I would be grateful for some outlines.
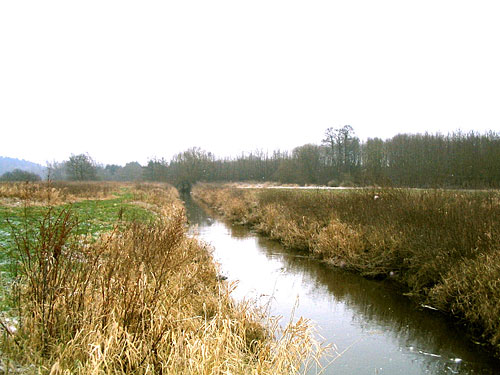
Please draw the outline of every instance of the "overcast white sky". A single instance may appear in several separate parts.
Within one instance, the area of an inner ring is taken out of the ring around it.
[[[272,0],[134,1],[6,0],[0,3],[0,155],[40,162],[66,159],[72,154],[87,152],[98,162],[123,164],[129,161],[145,162],[153,156],[167,158],[189,147],[198,146],[221,156],[234,155],[243,151],[289,149],[309,142],[319,143],[326,128],[351,124],[360,138],[375,137],[388,138],[400,132],[446,132],[456,130],[500,131],[500,1],[420,0],[276,1]]]

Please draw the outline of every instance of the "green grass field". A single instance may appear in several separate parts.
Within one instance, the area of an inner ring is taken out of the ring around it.
[[[10,303],[7,291],[10,284],[17,274],[18,256],[15,237],[25,234],[32,238],[36,235],[41,222],[50,212],[50,217],[56,219],[63,210],[70,209],[73,217],[76,221],[76,226],[73,231],[73,235],[91,236],[96,239],[100,234],[134,221],[147,222],[155,220],[156,214],[149,210],[133,203],[134,197],[132,193],[125,188],[115,194],[115,198],[102,200],[85,200],[77,202],[49,207],[45,206],[20,206],[12,207],[0,205],[0,310],[4,311],[10,307]]]

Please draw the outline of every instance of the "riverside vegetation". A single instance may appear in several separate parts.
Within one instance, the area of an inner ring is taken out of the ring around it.
[[[336,267],[342,267],[372,278],[390,278],[402,285],[404,291],[423,305],[440,310],[463,323],[473,339],[484,343],[500,354],[500,193],[488,191],[422,190],[399,189],[315,190],[245,189],[222,185],[198,184],[192,193],[195,197],[233,222],[252,226],[258,231],[281,242],[286,247],[307,250],[314,256]]]
[[[269,317],[266,312],[249,302],[236,303],[230,296],[233,285],[217,280],[217,269],[207,246],[188,236],[184,209],[175,189],[163,184],[61,183],[54,185],[36,184],[0,184],[0,249],[2,256],[2,284],[1,347],[0,360],[3,372],[20,371],[24,373],[79,374],[291,374],[302,372],[313,364],[322,350],[312,338],[310,323],[303,318],[280,329],[277,318]]]

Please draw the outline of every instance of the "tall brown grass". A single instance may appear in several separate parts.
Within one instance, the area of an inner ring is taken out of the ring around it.
[[[87,199],[109,199],[122,188],[132,184],[113,182],[81,182],[59,181],[51,181],[49,182],[0,182],[0,203],[6,204],[28,204],[33,205],[60,204]]]
[[[200,185],[194,191],[195,196],[232,220],[251,223],[259,231],[281,242],[287,247],[308,250],[315,256],[335,266],[347,268],[373,278],[390,278],[401,284],[407,293],[422,303],[433,306],[463,321],[477,338],[490,344],[500,352],[500,322],[498,318],[500,299],[500,192],[390,189],[381,190],[369,189],[342,191],[311,191],[230,189],[213,185]]]
[[[184,210],[173,189],[137,188],[135,194],[160,208],[157,221],[153,223],[132,223],[124,230],[105,234],[97,241],[73,235],[75,220],[69,207],[57,216],[46,214],[34,239],[24,232],[18,232],[16,237],[21,263],[17,308],[19,323],[16,331],[7,331],[2,340],[3,355],[25,366],[27,372],[58,374],[266,374],[285,374],[298,373],[307,367],[307,361],[318,347],[311,334],[311,323],[301,319],[283,329],[262,310],[248,303],[235,304],[230,295],[233,286],[218,282],[217,271],[208,247],[187,236]]]

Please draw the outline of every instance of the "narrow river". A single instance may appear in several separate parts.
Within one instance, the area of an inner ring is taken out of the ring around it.
[[[439,313],[421,308],[402,295],[389,283],[368,280],[353,274],[329,268],[323,264],[300,253],[287,250],[274,241],[266,239],[241,226],[231,226],[210,216],[187,195],[184,199],[192,232],[214,248],[214,258],[220,264],[221,272],[230,281],[238,280],[239,284],[232,296],[237,299],[256,299],[262,304],[270,302],[270,313],[282,316],[284,325],[290,319],[290,315],[296,305],[295,317],[303,316],[315,322],[319,333],[326,343],[334,344],[341,356],[328,366],[324,374],[349,375],[380,374],[500,374],[500,363],[467,339]]]

